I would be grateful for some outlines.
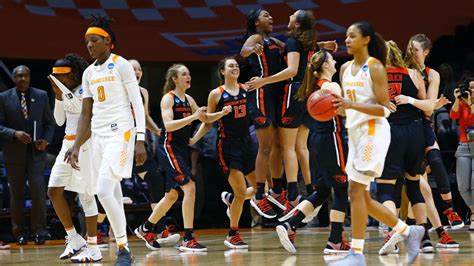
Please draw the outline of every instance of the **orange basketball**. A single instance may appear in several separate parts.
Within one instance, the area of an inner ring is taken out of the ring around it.
[[[333,105],[332,100],[336,99],[331,93],[331,91],[322,89],[314,92],[310,95],[307,101],[307,109],[310,115],[316,120],[323,122],[331,120],[336,114],[336,109]]]

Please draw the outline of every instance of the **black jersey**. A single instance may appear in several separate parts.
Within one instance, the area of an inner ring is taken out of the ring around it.
[[[192,129],[190,124],[189,124],[178,130],[170,132],[167,132],[165,127],[163,125],[159,140],[159,144],[167,143],[167,145],[183,145],[187,146],[189,143],[189,139],[192,135]],[[173,91],[168,92],[173,98],[173,108],[172,106],[173,114],[173,120],[178,120],[192,115],[192,109],[187,97],[183,102],[179,97],[175,95]]]
[[[304,78],[305,73],[308,61],[312,56],[314,52],[314,51],[307,49],[304,48],[302,43],[298,40],[292,37],[291,37],[287,39],[284,51],[284,57],[286,62],[288,53],[293,52],[298,52],[300,55],[298,67],[298,70],[296,76],[292,78],[292,82],[302,82]]]
[[[395,68],[387,67],[387,72],[390,100],[393,101],[395,97],[401,94],[414,98],[418,98],[418,90],[411,78],[407,69],[403,68]],[[404,124],[422,118],[422,114],[421,110],[410,104],[397,105],[397,112],[391,113],[387,120],[391,123]]]
[[[282,58],[280,52],[280,48],[274,40],[270,38],[263,38],[263,52],[259,57],[253,52],[247,59],[250,66],[250,78],[257,76],[258,77],[266,77],[271,76],[279,72],[283,69],[283,63]],[[277,84],[270,84],[266,86],[274,86]]]
[[[249,135],[249,126],[250,122],[249,118],[247,114],[247,91],[242,88],[244,87],[240,84],[239,92],[236,96],[232,95],[224,89],[224,86],[220,86],[219,89],[221,96],[217,105],[216,111],[220,111],[226,106],[232,106],[232,112],[227,115],[222,117],[218,122],[219,128],[219,138],[223,139],[226,138],[243,138]]]
[[[344,127],[342,125],[342,117],[338,115],[336,115],[333,119],[326,121],[322,122],[317,120],[314,120],[314,129],[316,132],[327,133],[331,133],[335,132],[338,133],[342,131]],[[324,83],[329,82],[329,81],[324,79],[320,79],[317,83],[317,88],[321,88]]]

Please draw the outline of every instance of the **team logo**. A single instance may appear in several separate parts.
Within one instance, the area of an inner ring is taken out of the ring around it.
[[[175,98],[175,102],[178,103],[181,101],[177,98]]]
[[[266,122],[266,117],[258,117],[254,119],[256,123],[256,124],[261,125],[265,124]]]
[[[112,123],[114,124],[111,124],[111,129],[114,133],[115,132],[118,130],[118,127],[116,123]]]
[[[368,69],[368,65],[366,63],[362,68],[362,69],[365,73]]]
[[[107,66],[107,68],[111,70],[112,69],[115,67],[114,63],[109,63]]]
[[[291,124],[294,119],[293,117],[282,117],[281,120],[284,125],[286,125]]]
[[[347,182],[347,176],[343,175],[335,175],[334,178],[337,182],[343,184]]]
[[[72,93],[67,93],[66,96],[68,100],[69,98],[69,100],[73,99],[73,97]]]
[[[225,92],[223,95],[224,100],[225,99],[229,97],[229,95]]]

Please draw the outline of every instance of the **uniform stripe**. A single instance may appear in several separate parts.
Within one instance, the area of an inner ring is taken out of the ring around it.
[[[263,53],[262,52],[261,57],[263,65],[263,73],[264,77],[267,77],[268,75],[268,67],[266,55]]]
[[[259,109],[264,116],[265,116],[265,112],[264,95],[264,88],[262,87],[263,88],[259,88],[259,92],[260,90],[258,101],[260,102],[259,105]]]
[[[227,173],[228,171],[228,167],[224,159],[223,154],[223,148],[222,150],[223,140],[221,139],[219,139],[218,146],[218,153],[219,161],[222,167],[224,172]]]
[[[292,87],[293,84],[290,84],[288,88],[289,88],[288,91],[286,102],[286,109],[289,109],[290,101],[291,97],[291,93]]]
[[[171,145],[172,135],[171,131],[170,133],[167,134],[165,141],[165,149],[168,159],[170,162],[172,166],[178,173],[182,175],[183,173],[180,167],[178,162]]]
[[[260,109],[260,105],[259,100],[260,89],[256,89],[256,100],[257,108]]]
[[[335,134],[336,138],[337,147],[338,153],[338,157],[339,155],[338,161],[340,161],[340,166],[343,173],[346,174],[346,170],[345,156],[343,146],[343,142],[340,136],[341,135],[337,133]],[[339,133],[340,131],[341,123],[340,119],[336,116],[336,118],[335,118],[338,130]]]
[[[375,126],[376,122],[375,119],[372,119],[368,120],[368,136],[374,136],[375,134]]]
[[[119,57],[120,56],[116,54],[112,57],[112,60],[115,64],[116,62]]]
[[[287,102],[288,94],[289,84],[287,84],[286,86],[285,84],[284,91],[283,99],[282,110],[282,118],[285,115],[287,108],[286,104],[284,103]]]

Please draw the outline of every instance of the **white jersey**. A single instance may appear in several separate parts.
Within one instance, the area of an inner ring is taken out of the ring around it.
[[[343,74],[343,80],[342,87],[344,92],[345,98],[353,102],[371,104],[377,104],[376,98],[373,91],[373,83],[371,78],[369,65],[377,59],[370,57],[369,58],[360,69],[354,77],[352,74],[353,60],[346,68]],[[350,129],[360,125],[368,120],[382,118],[382,117],[369,115],[349,108],[346,112],[346,128]]]
[[[100,136],[113,136],[118,134],[122,134],[126,131],[134,127],[134,119],[131,108],[131,100],[137,97],[140,98],[138,83],[132,67],[127,60],[115,54],[111,54],[109,58],[102,64],[98,66],[97,61],[90,65],[84,72],[83,77],[84,98],[90,97],[94,100],[92,112],[91,131]],[[137,119],[137,130],[140,132],[145,132],[144,117],[143,113],[143,119]]]
[[[63,101],[55,100],[54,117],[57,124],[61,127],[66,121],[65,135],[75,135],[77,132],[77,127],[80,115],[82,108],[82,101],[83,89],[79,86],[72,92],[62,94]]]

